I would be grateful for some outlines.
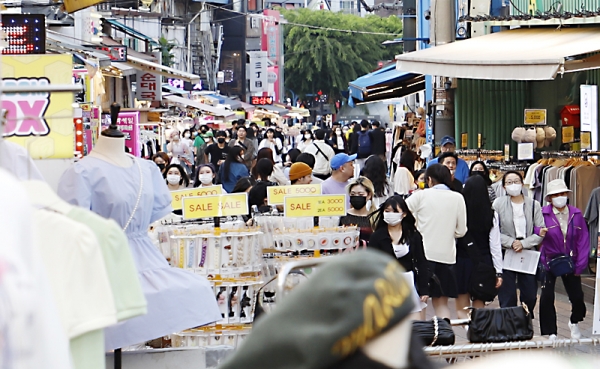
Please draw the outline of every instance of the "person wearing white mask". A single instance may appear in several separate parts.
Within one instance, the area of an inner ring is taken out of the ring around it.
[[[306,130],[304,134],[301,142],[299,143],[297,148],[301,151],[304,152],[304,150],[309,146],[313,144],[314,138],[312,131],[308,130]]]
[[[345,136],[342,132],[342,128],[338,125],[336,125],[331,133],[331,135],[328,141],[329,145],[334,149],[335,154],[342,153],[348,153],[348,146],[347,141]]]
[[[188,145],[183,143],[181,140],[180,133],[178,130],[173,130],[170,135],[171,142],[167,146],[167,151],[171,157],[171,163],[180,164],[184,168],[186,173],[191,173],[191,168],[190,166],[192,162],[193,164],[192,153]]]
[[[194,187],[208,187],[213,186],[216,176],[216,170],[212,163],[208,163],[210,164],[205,164],[201,165],[197,168],[198,174],[196,179],[194,183]]]
[[[189,180],[187,175],[185,171],[181,165],[177,164],[170,164],[165,170],[163,175],[166,181],[166,183],[170,191],[174,191],[181,190],[187,188],[189,184]]]
[[[415,302],[413,313],[417,313],[413,318],[419,320],[425,320],[425,311],[426,303],[429,297],[430,280],[432,276],[432,271],[424,253],[422,237],[415,225],[415,219],[409,210],[407,204],[401,196],[396,195],[387,199],[378,210],[372,215],[373,225],[375,229],[368,246],[382,251],[396,259],[402,265],[413,282],[414,289],[413,298]]]
[[[519,253],[525,250],[535,250],[542,241],[542,237],[535,233],[536,229],[545,228],[544,218],[539,202],[528,197],[522,195],[523,175],[515,171],[507,171],[502,180],[502,184],[508,196],[497,197],[492,206],[498,215],[500,223],[501,242],[504,258],[507,252]],[[503,281],[498,294],[499,301],[501,307],[517,307],[517,284],[520,292],[519,297],[521,302],[526,304],[531,314],[533,314],[537,298],[537,283],[535,275],[512,271],[503,269],[502,275]]]

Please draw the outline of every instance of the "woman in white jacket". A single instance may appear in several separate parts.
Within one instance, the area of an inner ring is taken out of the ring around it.
[[[273,128],[269,128],[266,132],[264,138],[260,143],[258,149],[259,150],[263,148],[268,148],[272,150],[273,154],[273,159],[274,163],[281,163],[282,161],[281,156],[283,148],[283,144],[279,138],[275,137],[275,131]]]
[[[416,219],[417,228],[422,235],[425,255],[431,266],[434,275],[431,282],[430,294],[436,315],[442,318],[450,318],[450,310],[448,306],[448,299],[458,297],[454,266],[456,262],[456,239],[464,236],[467,232],[466,219],[466,208],[463,196],[459,193],[451,190],[452,179],[449,169],[439,164],[433,164],[426,170],[426,182],[430,188],[423,191],[414,192],[406,201],[409,209]]]

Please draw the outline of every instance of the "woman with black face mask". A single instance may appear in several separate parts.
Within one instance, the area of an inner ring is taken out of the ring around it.
[[[372,212],[376,210],[372,200],[374,192],[373,183],[367,178],[362,176],[353,180],[347,187],[347,195],[349,196],[351,208],[347,210],[347,215],[340,218],[340,225],[352,225],[360,227],[360,239],[368,242],[372,232],[372,229],[369,217]]]

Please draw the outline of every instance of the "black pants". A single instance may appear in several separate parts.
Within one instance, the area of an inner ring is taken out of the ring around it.
[[[314,176],[320,179],[324,180],[328,179],[331,175],[332,174],[321,174],[313,173]]]
[[[502,277],[503,281],[498,294],[499,301],[502,308],[509,307],[513,307],[517,306],[517,285],[520,292],[520,302],[526,304],[533,318],[534,309],[537,299],[537,282],[534,275],[511,271],[504,269]]]
[[[555,305],[555,286],[557,277],[549,272],[545,273],[545,281],[542,286],[540,300],[540,327],[542,335],[546,335],[557,334],[557,321]],[[586,306],[584,300],[584,296],[581,283],[581,277],[571,274],[561,276],[566,291],[572,306],[570,320],[571,323],[577,323],[582,322],[586,314]]]

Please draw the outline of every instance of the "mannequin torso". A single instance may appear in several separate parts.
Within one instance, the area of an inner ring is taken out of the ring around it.
[[[105,161],[116,166],[125,168],[133,166],[133,158],[124,151],[125,145],[125,138],[120,138],[108,137],[100,135],[100,136],[97,142],[89,156]]]

